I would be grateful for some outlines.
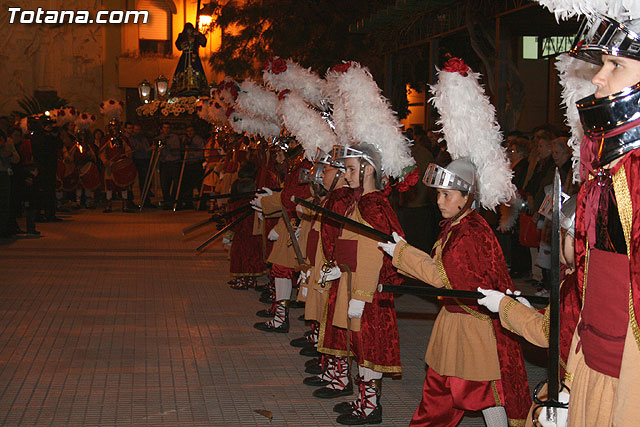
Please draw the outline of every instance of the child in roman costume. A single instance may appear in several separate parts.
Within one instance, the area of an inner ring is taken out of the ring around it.
[[[452,58],[439,73],[439,82],[431,88],[434,103],[440,112],[442,128],[449,152],[454,160],[445,168],[432,163],[427,169],[423,183],[438,190],[437,204],[445,219],[438,239],[430,255],[408,244],[397,235],[394,243],[380,243],[383,250],[393,256],[393,264],[402,273],[419,279],[435,287],[475,290],[478,286],[505,292],[514,288],[501,249],[491,228],[474,208],[476,200],[486,208],[493,209],[500,203],[510,200],[515,192],[505,151],[500,145],[501,136],[495,118],[495,112],[477,81],[480,75],[472,72],[459,58]],[[466,411],[481,411],[488,426],[518,425],[523,424],[531,402],[522,352],[514,334],[501,327],[499,318],[476,303],[452,298],[444,298],[430,338],[425,360],[428,366],[421,402],[411,421],[411,426],[456,426]]]

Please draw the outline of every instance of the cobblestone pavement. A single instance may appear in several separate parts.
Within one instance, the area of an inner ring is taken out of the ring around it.
[[[215,230],[208,228],[185,240],[179,230],[208,216],[203,212],[151,211],[133,214],[84,211],[66,215],[65,222],[39,225],[43,238],[0,242],[0,426],[325,426],[334,424],[333,402],[311,397],[312,388],[302,384],[305,360],[288,342],[305,332],[304,322],[296,320],[303,310],[292,309],[292,326],[290,334],[269,334],[254,330],[255,312],[265,307],[254,290],[232,290],[225,284],[229,280],[227,255],[219,243],[200,256],[193,250]],[[424,372],[423,356],[436,311],[434,300],[401,295],[397,300],[403,370],[403,378],[383,380],[383,425],[406,426],[420,399]],[[531,386],[544,377],[544,352],[526,346]],[[461,426],[484,426],[480,414],[467,414]],[[254,410],[271,411],[272,421]]]

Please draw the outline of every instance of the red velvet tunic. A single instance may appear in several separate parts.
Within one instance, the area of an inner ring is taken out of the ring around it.
[[[597,237],[597,218],[607,215],[606,207],[601,206],[601,196],[608,184],[615,186],[613,182],[605,182],[603,186],[598,178],[587,180],[580,189],[576,211],[576,240],[575,244],[578,288],[583,299],[589,291],[590,284],[598,277],[600,282],[609,275],[613,277],[618,276],[614,270],[628,269],[628,279],[616,280],[618,289],[610,289],[613,295],[619,296],[615,299],[607,298],[606,303],[613,306],[600,305],[592,310],[587,306],[588,300],[583,301],[582,315],[587,316],[600,310],[619,314],[608,319],[616,324],[611,324],[611,330],[625,330],[629,321],[636,324],[640,305],[640,263],[638,255],[640,248],[640,220],[637,207],[640,203],[640,150],[633,150],[608,172],[613,178],[623,166],[627,178],[615,192],[615,199],[611,199],[608,203],[615,203],[618,211],[628,215],[631,222],[629,241],[630,254],[621,255],[617,266],[601,262],[597,272],[587,265],[593,262],[594,247]],[[624,345],[623,341],[617,350],[618,354],[615,371],[619,371]],[[599,354],[592,354],[589,348],[582,348],[588,366],[589,360]],[[631,205],[627,206],[622,194],[627,191]],[[630,282],[631,305],[629,303],[629,290],[626,286]],[[610,370],[605,369],[608,376],[614,376]],[[601,366],[591,368],[602,372]],[[636,343],[640,348],[640,342],[636,336]],[[587,243],[591,254],[587,255]]]
[[[253,235],[254,213],[238,223],[233,229],[234,235],[230,253],[230,273],[232,277],[241,277],[245,276],[254,277],[263,275],[267,270],[262,251],[262,235]],[[229,212],[243,206],[248,204],[247,200],[242,200],[238,201],[230,201],[228,205]],[[242,212],[229,219],[233,221],[246,213]]]
[[[494,234],[486,221],[474,210],[460,220],[459,224],[450,228],[445,225],[439,237],[445,241],[442,251],[442,264],[451,288],[455,289],[475,291],[477,287],[502,291],[514,288],[505,263],[503,253]],[[516,335],[501,327],[499,318],[478,305],[476,300],[465,300],[461,306],[456,299],[444,298],[440,302],[447,311],[472,315],[477,313],[491,317],[496,339],[501,378],[500,385],[504,394],[504,404],[509,420],[524,420],[531,405],[531,401],[522,351]]]
[[[387,293],[375,292],[372,302],[366,304],[362,315],[360,331],[351,333],[351,349],[359,365],[381,372],[396,374],[401,374],[399,339],[393,294]],[[387,197],[380,190],[362,195],[358,203],[358,208],[363,220],[375,228],[389,234],[394,231],[403,236],[403,232],[396,215],[390,205]],[[331,286],[325,317],[321,325],[319,351],[335,355],[346,356],[346,330],[333,326],[333,318],[339,286]],[[392,265],[391,258],[384,256],[378,279],[378,284],[402,284],[402,279]],[[349,247],[338,239],[335,244],[335,260],[338,265],[344,262],[349,264],[354,257],[350,250],[340,251],[339,247]],[[345,193],[344,197],[329,206],[333,210],[339,207],[344,209],[349,198]],[[336,233],[330,230],[330,225],[323,230],[323,251],[325,238],[329,238]],[[332,249],[333,245],[328,242],[326,256]],[[364,266],[355,266],[357,275],[357,268],[368,268]]]
[[[295,164],[295,159],[292,159],[292,164],[286,177],[283,184],[283,188],[280,194],[282,204],[286,209],[290,219],[297,217],[296,208],[296,203],[291,201],[292,195],[303,199],[308,199],[311,195],[309,184],[300,184],[299,179],[300,168],[305,168],[310,169],[311,163],[305,159]],[[294,269],[279,265],[274,264],[272,268],[272,272],[276,278],[286,278],[293,279],[296,273]],[[273,243],[268,253],[273,249]],[[287,236],[280,236],[280,238],[287,238]]]

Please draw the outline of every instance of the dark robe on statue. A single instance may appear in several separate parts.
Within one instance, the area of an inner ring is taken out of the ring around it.
[[[187,23],[175,42],[177,49],[183,52],[180,58],[173,77],[171,91],[171,96],[196,96],[200,94],[206,94],[208,90],[208,83],[198,52],[199,46],[206,47],[207,39],[203,34],[195,30],[192,24]]]

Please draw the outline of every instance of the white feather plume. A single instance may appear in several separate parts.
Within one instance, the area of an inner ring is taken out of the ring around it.
[[[590,82],[600,67],[579,59],[572,57],[567,54],[558,55],[555,65],[559,74],[559,82],[562,87],[562,98],[566,109],[565,114],[566,119],[565,123],[570,127],[571,133],[568,144],[572,148],[573,182],[580,182],[580,146],[584,134],[578,111],[576,104],[577,101],[594,93],[597,87]]]
[[[197,114],[200,118],[206,121],[209,121],[209,100],[207,99],[200,99],[196,102],[196,106],[195,104]]]
[[[501,145],[502,137],[500,129],[495,117],[495,110],[478,81],[480,74],[473,72],[469,69],[466,77],[457,72],[439,71],[439,82],[431,86],[430,90],[433,96],[430,100],[439,111],[440,117],[439,123],[442,127],[448,150],[454,160],[463,157],[469,157],[477,169],[479,185],[479,202],[485,208],[494,210],[497,205],[508,201],[514,196],[516,189],[511,181],[512,173],[505,149]]]
[[[337,73],[329,71],[327,74],[327,83],[324,90],[324,98],[328,100],[332,107],[332,120],[335,130],[336,137],[339,145],[347,146],[350,143],[347,128],[347,120],[344,102],[341,97],[337,86],[333,81],[338,77]]]
[[[259,135],[265,138],[271,138],[279,135],[280,131],[280,125],[258,118],[249,116],[239,111],[234,111],[229,117],[229,123],[236,133],[245,133],[252,135]]]
[[[100,111],[107,119],[111,120],[115,120],[119,119],[122,114],[124,106],[124,103],[121,101],[113,99],[109,99],[104,101],[100,103]]]
[[[290,60],[286,60],[286,70],[277,73],[273,71],[271,65],[276,61],[282,61],[281,58],[275,57],[269,63],[263,72],[263,79],[266,85],[267,85],[277,92],[280,92],[287,89],[298,92],[304,100],[318,107],[322,106],[324,87],[327,83],[310,69],[305,69],[298,64]]]
[[[296,92],[290,92],[279,102],[278,109],[278,113],[282,116],[285,126],[296,138],[301,144],[304,150],[304,154],[307,159],[313,160],[318,148],[326,153],[330,152],[334,145],[338,144],[338,139],[328,124],[321,116],[319,112],[310,108],[301,96]]]
[[[240,85],[237,99],[235,102],[234,108],[245,112],[250,115],[263,118],[275,123],[280,122],[276,111],[278,106],[278,97],[275,92],[271,91],[251,80],[246,80]]]
[[[558,21],[565,20],[575,17],[597,14],[605,15],[618,21],[621,22],[640,17],[640,3],[636,0],[536,0],[539,4],[548,9],[553,13]]]
[[[220,99],[227,105],[233,105],[238,95],[238,84],[233,78],[229,77],[225,77],[223,81],[219,84],[218,89],[218,95]]]
[[[226,123],[228,119],[226,114],[228,107],[224,103],[213,100],[209,100],[209,104],[208,111],[209,122],[218,124],[222,124]]]
[[[199,114],[201,118],[211,123],[221,125],[225,124],[227,121],[227,116],[226,114],[229,107],[220,97],[220,89],[215,89],[210,92],[211,96],[209,100],[203,100],[202,110]]]
[[[501,214],[498,227],[498,231],[505,233],[512,230],[515,225],[516,225],[519,213],[523,206],[523,201],[519,194],[516,191],[514,198],[507,204],[501,204],[499,208],[500,214]]]
[[[331,70],[327,75],[327,84],[334,87],[327,91],[332,94],[334,100],[339,97],[340,102],[334,102],[334,119],[339,118],[338,123],[344,119],[344,127],[351,144],[366,143],[373,145],[380,153],[383,172],[390,177],[402,178],[415,163],[410,150],[410,141],[402,134],[399,121],[368,70],[353,61],[345,72]]]
[[[61,127],[71,122],[75,122],[77,115],[77,110],[71,107],[67,107],[61,108],[51,110],[51,114],[55,121],[57,125]]]
[[[75,122],[77,127],[82,130],[86,130],[92,126],[95,122],[96,121],[96,117],[90,113],[86,112],[85,112],[78,114],[77,118]]]

